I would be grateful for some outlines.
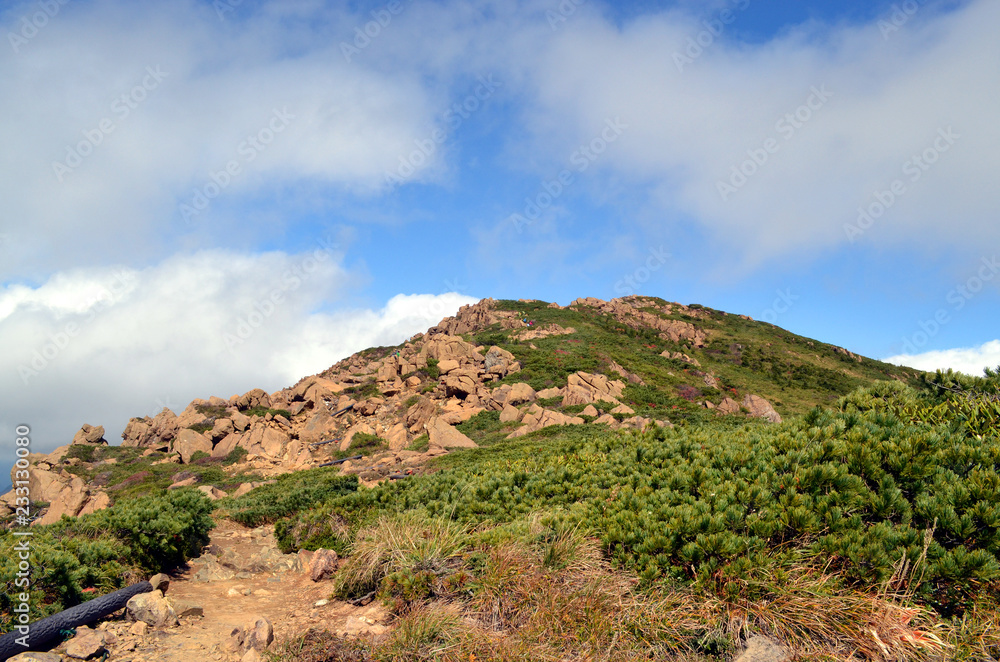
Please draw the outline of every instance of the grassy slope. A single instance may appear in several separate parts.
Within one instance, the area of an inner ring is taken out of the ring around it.
[[[664,318],[689,322],[706,331],[709,343],[703,350],[661,339],[653,329],[635,330],[620,324],[610,316],[585,306],[563,309],[548,308],[546,302],[528,303],[499,301],[499,309],[523,311],[539,326],[550,323],[576,328],[576,334],[513,343],[499,325],[466,337],[480,344],[498,344],[513,353],[525,365],[523,370],[505,378],[506,382],[526,381],[537,389],[566,384],[566,376],[578,370],[616,375],[608,368],[612,360],[643,378],[647,387],[629,386],[623,399],[641,415],[658,418],[706,420],[708,412],[690,401],[709,400],[716,404],[727,395],[741,399],[747,392],[763,396],[784,416],[804,413],[817,404],[829,404],[854,389],[877,380],[896,379],[916,384],[915,371],[865,358],[858,362],[825,343],[798,336],[775,326],[700,307],[696,317],[678,311],[665,316],[652,306],[648,309]],[[700,367],[660,356],[664,350],[685,353],[700,362]],[[725,391],[707,387],[701,372],[716,375]],[[661,306],[668,302],[650,298],[650,303]],[[681,396],[681,388],[687,387],[687,399]]]

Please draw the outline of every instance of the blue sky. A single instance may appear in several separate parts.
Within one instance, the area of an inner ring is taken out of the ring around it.
[[[182,407],[193,398],[281,388],[366,346],[399,342],[478,298],[539,298],[565,304],[580,296],[612,297],[636,293],[742,313],[863,354],[924,368],[951,367],[975,373],[1000,363],[997,193],[1000,5],[993,2],[765,2],[746,0],[610,3],[595,0],[330,3],[317,1],[229,2],[33,1],[0,8],[0,200],[0,430],[32,424],[39,451],[68,442],[81,423],[104,424],[113,443],[129,418]]]

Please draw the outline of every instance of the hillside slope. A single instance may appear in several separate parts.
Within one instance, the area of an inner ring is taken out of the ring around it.
[[[131,419],[120,447],[105,447],[101,429],[85,425],[72,444],[32,458],[31,493],[35,502],[47,504],[41,523],[104,508],[121,496],[179,483],[196,484],[215,497],[210,485],[224,492],[289,471],[303,469],[350,457],[343,469],[359,474],[366,485],[418,470],[426,461],[460,447],[487,445],[554,425],[605,424],[608,428],[690,424],[713,420],[720,416],[752,416],[774,421],[832,401],[857,387],[882,379],[916,382],[919,373],[855,355],[847,350],[796,335],[772,325],[696,305],[688,306],[648,297],[632,296],[607,302],[587,297],[565,306],[539,301],[482,300],[398,346],[366,349],[293,386],[271,394],[258,389],[226,399],[217,397],[193,401],[179,415],[165,408],[158,416]],[[13,514],[13,492],[0,498],[0,517]]]

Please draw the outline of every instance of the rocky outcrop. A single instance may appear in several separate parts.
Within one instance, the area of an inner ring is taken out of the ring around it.
[[[661,338],[672,342],[685,344],[698,348],[704,347],[707,343],[707,336],[704,330],[698,328],[692,323],[668,317],[676,313],[681,313],[690,317],[698,317],[699,312],[677,303],[662,305],[652,298],[634,295],[605,302],[595,298],[580,298],[572,302],[569,306],[585,306],[595,308],[606,314],[612,315],[616,320],[632,328],[638,329],[649,328],[658,331]]]
[[[72,444],[91,444],[106,445],[109,443],[104,438],[105,428],[102,426],[92,426],[88,424],[83,424],[80,430],[73,436]]]
[[[165,408],[154,417],[131,418],[122,434],[122,446],[149,448],[160,450],[168,450],[171,442],[176,436],[179,430],[177,422],[177,417],[169,408]]]

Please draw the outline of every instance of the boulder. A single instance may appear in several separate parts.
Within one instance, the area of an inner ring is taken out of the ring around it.
[[[158,590],[165,595],[168,590],[170,582],[169,576],[163,573],[156,573],[149,580],[154,590]]]
[[[596,418],[600,415],[599,411],[592,405],[588,405],[580,412],[581,416],[591,416]]]
[[[177,417],[169,408],[165,408],[154,417],[134,418],[130,420],[122,434],[123,446],[139,447],[165,450],[169,448],[170,441],[174,439],[179,429],[177,422]]]
[[[754,636],[747,640],[745,650],[733,662],[790,662],[794,657],[791,650],[771,638],[763,636]]]
[[[510,391],[508,392],[506,402],[511,405],[516,405],[528,402],[534,402],[537,398],[535,390],[528,384],[524,382],[520,382],[512,385]]]
[[[328,440],[335,436],[337,428],[337,420],[323,407],[310,417],[303,427],[299,431],[299,439],[308,443],[314,443]]]
[[[726,414],[736,414],[740,412],[740,405],[733,399],[729,397],[725,397],[719,404],[716,409],[721,413]]]
[[[259,388],[255,388],[239,397],[236,401],[235,405],[241,412],[256,407],[270,408],[272,403],[270,397],[266,392]]]
[[[213,443],[217,443],[229,435],[235,432],[235,427],[231,418],[220,418],[215,421],[212,429],[207,435]]]
[[[448,374],[450,372],[459,368],[460,364],[457,360],[451,359],[447,359],[439,362],[438,366],[439,372],[442,375]]]
[[[519,437],[552,425],[573,425],[582,424],[586,421],[579,417],[571,417],[559,412],[542,409],[534,404],[524,415],[521,420],[523,425],[506,437],[509,439]]]
[[[8,662],[63,662],[63,657],[57,653],[45,652],[23,652],[8,658]]]
[[[313,582],[318,582],[329,578],[336,572],[338,564],[338,555],[332,550],[324,549],[320,548],[313,554],[309,564],[309,569],[310,577]]]
[[[457,397],[461,399],[465,399],[471,394],[476,394],[479,385],[478,372],[474,370],[461,369],[459,370],[454,370],[444,377],[443,382],[447,397]]]
[[[385,438],[390,450],[396,451],[404,449],[409,445],[409,436],[406,428],[404,424],[400,422],[392,426],[385,434]]]
[[[107,651],[106,633],[102,631],[96,631],[86,626],[78,626],[74,637],[67,642],[65,648],[66,655],[71,658],[85,660],[103,656]]]
[[[420,396],[418,401],[408,408],[406,415],[405,422],[408,430],[412,433],[421,434],[427,423],[436,412],[436,406],[434,402],[424,396]]]
[[[429,441],[430,445],[445,448],[477,448],[478,445],[462,433],[447,423],[442,418],[438,417],[432,420],[428,425]]]
[[[83,424],[80,430],[73,436],[72,444],[93,444],[106,445],[109,443],[104,438],[105,428],[102,426],[92,426],[88,424]]]
[[[227,496],[227,493],[211,485],[205,485],[197,487],[197,489],[205,494],[209,499],[213,501]]]
[[[242,436],[239,442],[239,446],[246,448],[249,454],[264,455],[273,458],[278,458],[283,454],[284,448],[289,440],[288,434],[282,431],[269,426],[259,420],[250,430]]]
[[[111,505],[111,500],[108,494],[99,490],[96,494],[92,493],[77,514],[77,516],[83,516],[107,508]]]
[[[141,621],[152,627],[168,627],[179,624],[175,610],[165,599],[161,591],[155,590],[151,592],[136,595],[129,599],[126,605],[126,616],[133,621]]]
[[[174,440],[171,449],[180,455],[182,463],[186,464],[190,463],[192,455],[196,452],[200,451],[211,454],[213,447],[212,441],[202,434],[190,429],[182,429]]]
[[[250,651],[263,652],[274,641],[273,625],[265,616],[252,616],[243,625],[234,629],[231,634],[239,651],[243,653]]]
[[[505,403],[500,415],[500,422],[505,423],[510,422],[519,421],[522,415],[521,411],[517,408]]]
[[[767,400],[762,397],[748,393],[744,398],[741,404],[748,409],[750,417],[761,418],[776,423],[781,423],[782,419],[780,415]]]

